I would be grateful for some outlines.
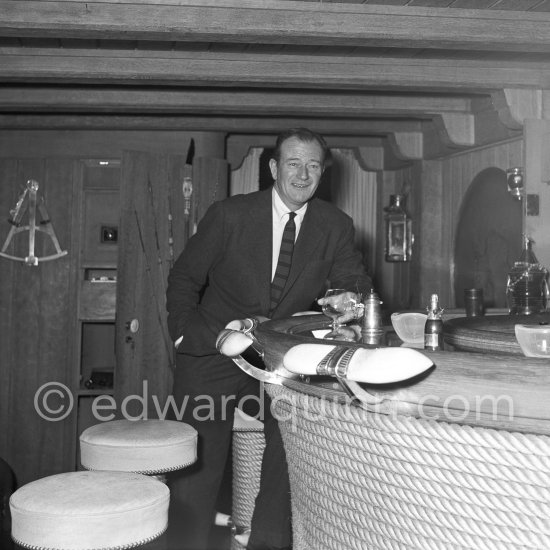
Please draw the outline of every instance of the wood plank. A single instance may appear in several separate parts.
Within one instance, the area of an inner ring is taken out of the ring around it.
[[[289,117],[249,117],[236,117],[154,116],[140,116],[62,115],[0,115],[0,128],[65,130],[63,129],[84,130],[100,129],[109,130],[156,130],[168,132],[172,130],[190,131],[253,132],[271,133],[275,134],[284,129],[304,125],[324,134],[339,134],[363,136],[370,133],[381,135],[399,131],[422,131],[422,123],[417,120],[341,119]],[[5,138],[6,150],[12,149],[9,139]],[[91,141],[96,150],[101,146],[99,135],[97,144]],[[73,140],[75,138],[59,136],[61,140]],[[4,145],[2,136],[0,134],[0,144]],[[14,136],[17,140],[26,138]]]
[[[135,130],[121,130],[124,126],[110,130],[114,126],[107,124],[104,131],[98,128],[90,131],[86,130],[86,124],[74,126],[70,124],[64,128],[73,128],[71,132],[50,129],[58,125],[61,129],[64,125],[46,123],[41,125],[36,119],[27,127],[42,128],[41,130],[31,130],[23,131],[17,130],[0,132],[0,157],[21,156],[19,157],[62,156],[74,158],[120,159],[125,148],[171,153],[176,154],[186,149],[189,138],[189,133],[177,130],[155,131],[153,138],[150,132]]]
[[[18,480],[25,482],[38,478],[43,470],[37,458],[37,450],[40,446],[41,420],[35,412],[33,405],[33,394],[42,384],[39,378],[39,341],[40,329],[39,298],[41,289],[39,270],[26,266],[18,261],[14,268],[14,278],[11,282],[14,304],[16,311],[12,319],[10,330],[11,334],[17,335],[12,342],[12,363],[10,367],[13,373],[8,419],[12,420],[9,430],[10,436],[7,459],[13,466]],[[28,246],[23,243],[15,247],[16,255],[28,254]],[[13,419],[25,419],[25,430],[15,429]],[[41,182],[42,168],[38,166],[30,172]],[[19,171],[19,179],[29,173],[30,166],[27,162],[23,169]],[[38,440],[36,445],[29,451],[30,441]]]
[[[550,0],[541,0],[533,9],[532,11],[541,12],[549,12],[550,14]]]
[[[518,0],[497,0],[491,7],[491,9],[502,10],[518,11],[519,3],[518,5]],[[540,4],[540,0],[521,0],[521,7],[523,11],[528,11],[532,8],[536,8]]]
[[[204,157],[198,157],[193,164],[193,179],[197,187],[195,198],[197,202],[195,204],[196,210],[194,222],[198,223],[203,216],[209,206],[214,202],[226,198],[228,194],[228,163],[224,159],[220,159]]]
[[[466,113],[471,112],[471,101],[468,97],[436,94],[413,96],[400,93],[385,95],[378,93],[364,93],[325,91],[266,91],[253,89],[245,90],[191,88],[175,90],[149,90],[129,88],[99,89],[80,87],[33,87],[7,86],[0,89],[0,109],[8,111],[50,111],[77,112],[84,111],[89,114],[95,112],[137,112],[142,114],[159,112],[166,113],[173,112],[199,114],[232,114],[245,112],[249,115],[262,114],[277,115],[286,114],[338,116],[382,113],[392,115],[437,114],[441,112]]]
[[[140,361],[142,348],[141,341],[144,329],[140,302],[147,282],[147,272],[137,227],[134,201],[143,203],[143,178],[147,171],[147,156],[133,153],[130,158],[128,153],[123,157],[121,177],[121,213],[119,229],[119,244],[117,294],[116,300],[118,311],[116,323],[116,357],[115,396],[118,403],[122,403],[124,396],[142,394],[141,363],[137,373],[135,357]],[[129,331],[126,324],[134,318],[140,323],[140,331],[135,338]],[[148,296],[145,302],[149,305],[150,300]],[[139,181],[139,185],[134,184]]]
[[[528,12],[511,12],[495,10],[469,10],[442,8],[403,7],[344,4],[292,2],[279,3],[222,1],[216,3],[179,0],[175,3],[133,3],[125,2],[32,1],[3,3],[0,36],[33,36],[63,38],[87,38],[208,42],[273,43],[281,44],[409,47],[546,52],[550,44],[550,16]]]
[[[431,7],[436,8],[449,7],[453,2],[453,0],[410,0],[406,3],[408,7]]]
[[[61,50],[51,49],[21,50],[10,48],[0,48],[0,78],[5,82],[14,82],[119,84],[209,86],[235,87],[248,86],[302,87],[346,90],[370,88],[375,89],[407,89],[432,93],[445,92],[486,92],[495,88],[550,87],[550,63],[519,61],[501,61],[489,59],[404,59],[397,57],[351,57],[242,54],[163,52],[134,52],[111,50]]]
[[[28,334],[29,338],[38,337],[36,381],[38,385],[54,383],[61,383],[70,391],[78,365],[72,352],[77,330],[74,320],[74,298],[76,290],[72,263],[76,261],[75,250],[70,248],[72,228],[70,214],[75,206],[72,188],[74,165],[71,159],[54,159],[45,160],[45,171],[41,189],[49,216],[62,250],[68,251],[67,255],[55,260],[39,263],[36,274],[41,280],[39,295],[32,296],[38,307],[39,331],[37,335]],[[69,409],[71,399],[67,396],[58,404],[71,413],[62,420],[51,421],[38,417],[33,406],[32,413],[37,417],[34,423],[36,430],[34,437],[27,433],[22,443],[35,452],[32,462],[27,460],[30,467],[34,468],[33,475],[39,477],[72,470],[74,463],[73,445],[76,426],[76,408]],[[54,249],[50,239],[44,241],[40,255],[50,254]],[[27,392],[34,396],[34,388],[29,384]]]
[[[0,287],[0,348],[2,352],[2,359],[0,363],[0,378],[2,382],[0,386],[0,456],[13,467],[15,466],[15,456],[11,439],[13,434],[14,424],[11,414],[11,405],[15,395],[14,386],[14,379],[16,375],[14,341],[11,334],[12,326],[17,306],[13,290],[12,283],[16,275],[16,262],[0,257],[0,279],[2,283]],[[17,161],[13,158],[0,160],[0,208],[3,213],[8,213],[16,205],[19,195],[17,172]],[[0,226],[0,248],[4,247],[11,226],[3,220]],[[12,252],[10,247],[8,253]]]
[[[526,168],[525,187],[527,194],[540,194],[541,205],[548,205],[550,198],[550,162],[548,152],[550,148],[550,116],[542,120],[527,120],[525,126],[524,141],[524,164]],[[534,250],[539,262],[545,266],[550,266],[550,234],[548,230],[548,211],[545,206],[538,216],[525,216],[525,233],[531,237],[535,243]]]

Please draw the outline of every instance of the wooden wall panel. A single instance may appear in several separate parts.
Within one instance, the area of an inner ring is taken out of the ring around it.
[[[491,146],[487,146],[439,159],[414,163],[408,168],[380,173],[379,178],[378,223],[380,228],[384,227],[383,208],[389,204],[389,194],[401,192],[405,185],[408,190],[407,210],[412,219],[415,242],[413,249],[412,261],[408,264],[391,264],[384,261],[384,248],[383,231],[378,232],[380,236],[377,240],[377,270],[375,282],[388,310],[425,308],[431,293],[439,293],[441,305],[447,309],[456,307],[453,285],[453,265],[455,237],[462,201],[472,181],[479,172],[490,167],[505,169],[514,166],[523,166],[523,139],[516,139]]]
[[[220,158],[197,157],[193,164],[193,179],[197,187],[197,206],[195,224],[201,219],[208,208],[214,202],[226,198],[228,193],[229,167],[227,161]]]
[[[62,248],[69,250],[66,257],[32,267],[0,257],[0,454],[15,470],[19,485],[57,472],[74,470],[77,440],[76,411],[60,422],[45,421],[36,413],[33,400],[37,389],[46,382],[58,382],[75,391],[79,386],[79,351],[77,329],[77,258],[81,245],[82,212],[79,206],[82,181],[81,159],[114,158],[120,157],[124,148],[132,145],[151,151],[186,152],[192,135],[188,132],[66,131],[2,131],[0,137],[0,245],[4,242],[10,228],[7,219],[26,181],[31,178],[37,180]],[[211,133],[193,133],[197,151],[209,151],[214,142],[219,149],[218,141],[211,139]],[[19,256],[28,254],[28,240],[25,234],[8,252]],[[51,245],[48,239],[38,234],[36,253],[41,257]],[[181,250],[183,243],[177,238],[174,249]],[[183,199],[174,195],[173,200],[179,206]],[[134,295],[134,288],[128,285],[130,300]],[[56,409],[61,403],[57,400],[49,404]],[[144,265],[137,265],[135,269],[143,271]]]
[[[455,234],[462,202],[468,188],[475,176],[485,168],[496,167],[505,170],[511,166],[523,166],[523,140],[517,139],[455,155],[438,160],[425,162],[423,172],[424,202],[419,247],[423,250],[421,271],[419,279],[420,289],[418,300],[421,304],[427,303],[430,293],[439,292],[441,305],[447,308],[456,306],[453,288],[453,263]]]
[[[3,350],[2,371],[9,377],[8,392],[2,389],[5,412],[0,419],[1,432],[6,432],[5,447],[0,453],[13,467],[20,484],[50,474],[65,471],[72,466],[65,450],[70,445],[74,428],[74,411],[61,421],[46,420],[37,413],[34,401],[36,391],[45,384],[62,384],[70,389],[72,385],[73,294],[71,260],[72,250],[68,255],[48,262],[39,262],[39,266],[28,266],[24,263],[0,258],[0,273],[3,289],[9,288],[10,304],[7,309],[7,316],[2,316],[7,322],[9,338]],[[73,162],[59,159],[18,161],[14,179],[2,181],[3,194],[2,209],[14,207],[13,197],[7,206],[4,201],[30,178],[39,182],[39,194],[45,198],[46,207],[62,248],[68,249],[72,229],[70,213],[73,207],[72,183],[73,179]],[[15,255],[28,255],[27,233],[23,233],[20,242],[11,249]],[[43,238],[37,242],[36,253],[37,258],[50,252],[51,243]],[[63,400],[53,399],[47,403],[51,408],[64,407],[70,403],[68,396]],[[2,293],[2,308],[8,296]]]
[[[404,169],[392,171],[380,172],[379,177],[379,190],[377,200],[377,223],[378,227],[376,249],[377,258],[374,282],[381,298],[384,302],[384,307],[389,313],[418,307],[415,302],[416,294],[416,286],[410,282],[413,280],[412,274],[416,265],[420,263],[419,234],[421,228],[420,223],[420,213],[418,206],[422,189],[418,162]],[[384,208],[390,204],[390,195],[402,193],[407,194],[406,209],[412,220],[412,228],[417,244],[413,245],[412,262],[394,263],[385,261],[385,229]]]
[[[10,397],[13,393],[12,387],[14,370],[13,351],[11,344],[11,326],[14,305],[12,283],[16,267],[15,263],[0,257],[0,456],[7,461],[12,433],[8,426],[9,419]],[[16,203],[18,194],[16,185],[17,161],[11,159],[0,162],[0,219],[0,243],[2,247],[7,237],[10,227],[6,221],[10,210]]]
[[[539,194],[539,216],[527,216],[525,222],[525,232],[532,237],[535,243],[534,250],[539,261],[543,265],[550,269],[550,233],[549,228],[550,218],[549,214],[550,200],[550,93],[545,92],[547,111],[544,120],[526,119],[525,124],[525,140],[524,153],[526,157],[523,164],[525,168],[525,191],[529,194]]]

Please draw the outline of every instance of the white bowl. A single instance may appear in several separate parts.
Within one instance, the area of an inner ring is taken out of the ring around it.
[[[515,324],[515,332],[516,338],[525,356],[530,357],[550,358],[550,325],[535,325]]]
[[[415,312],[396,312],[391,315],[392,325],[399,338],[404,342],[410,344],[419,344],[424,342],[424,329],[427,317],[427,314]]]

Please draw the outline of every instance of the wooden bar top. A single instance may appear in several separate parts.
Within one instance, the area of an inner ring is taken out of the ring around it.
[[[506,354],[457,351],[430,351],[418,349],[433,361],[435,367],[418,378],[404,383],[382,386],[362,385],[363,389],[386,399],[385,413],[404,415],[446,422],[534,434],[550,435],[550,360]],[[328,328],[329,320],[321,315],[304,315],[281,320],[266,321],[257,327],[255,334],[264,351],[264,361],[268,369],[279,372],[284,378],[284,385],[305,393],[333,400],[344,400],[346,396],[336,379],[315,377],[305,380],[290,374],[282,365],[283,356],[292,346],[304,343],[314,343],[334,345],[334,342],[315,338],[310,331]],[[372,345],[357,342],[350,345],[372,348]],[[389,336],[392,330],[389,326],[386,330]]]

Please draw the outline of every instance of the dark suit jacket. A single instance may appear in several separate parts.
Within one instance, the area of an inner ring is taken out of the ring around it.
[[[229,321],[258,315],[267,317],[270,306],[270,285],[272,269],[272,194],[270,190],[235,196],[213,204],[199,224],[197,233],[192,237],[170,272],[167,293],[168,327],[174,341],[184,335],[177,352],[198,356],[216,354],[215,343],[217,335]],[[354,230],[351,218],[327,202],[314,198],[309,204],[296,242],[290,275],[279,303],[271,318],[287,317],[298,311],[308,310],[317,298],[323,295],[327,283],[334,287],[366,293],[371,287],[371,281],[365,272],[361,256],[354,246]]]

